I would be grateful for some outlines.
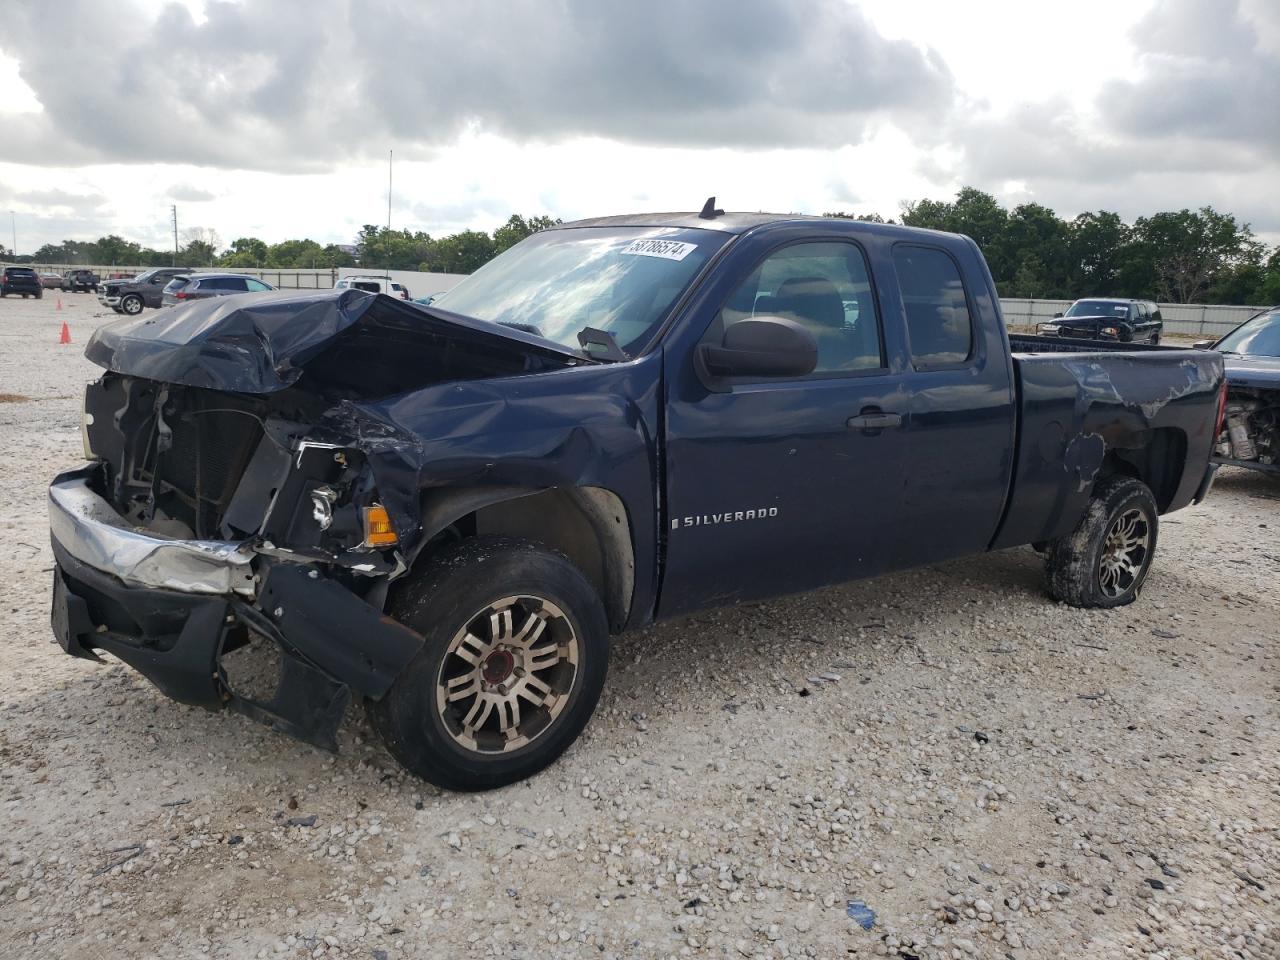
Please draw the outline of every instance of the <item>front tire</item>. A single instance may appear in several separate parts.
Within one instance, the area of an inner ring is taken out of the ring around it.
[[[600,597],[583,575],[564,555],[529,541],[482,536],[443,550],[390,600],[390,615],[421,633],[427,642],[381,700],[366,703],[370,722],[392,755],[410,772],[438,786],[454,790],[485,790],[503,786],[533,775],[555,761],[578,736],[594,712],[607,671],[609,644],[607,619]]]
[[[1158,529],[1158,509],[1150,489],[1141,481],[1128,477],[1111,477],[1099,483],[1084,515],[1073,532],[1050,543],[1046,565],[1048,591],[1053,598],[1073,606],[1087,608],[1112,608],[1132,603],[1137,597],[1148,574],[1156,546]]]
[[[121,312],[130,316],[134,316],[141,313],[144,305],[141,297],[136,295],[128,295],[121,301],[120,308]]]

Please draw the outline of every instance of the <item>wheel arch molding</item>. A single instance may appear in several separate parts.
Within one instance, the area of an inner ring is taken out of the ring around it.
[[[470,536],[511,536],[540,542],[563,553],[583,574],[600,595],[607,613],[611,632],[618,633],[627,625],[634,601],[636,565],[631,517],[622,497],[608,488],[593,485],[554,487],[512,485],[479,485],[462,487],[432,488],[422,491],[420,503],[421,531],[420,544],[410,562],[413,567],[432,555],[434,547]]]

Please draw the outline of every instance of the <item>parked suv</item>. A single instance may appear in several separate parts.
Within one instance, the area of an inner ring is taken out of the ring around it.
[[[99,302],[117,312],[136,316],[145,307],[157,308],[161,305],[164,288],[176,275],[190,276],[191,268],[169,267],[149,270],[130,280],[110,280],[99,288]]]
[[[407,287],[386,277],[368,276],[353,276],[338,280],[335,284],[334,289],[357,289],[373,293],[383,293],[405,300],[411,299],[411,293]]]
[[[25,298],[31,296],[41,299],[43,292],[43,287],[37,273],[31,268],[14,266],[4,267],[0,277],[0,297],[12,294],[19,294]]]
[[[1037,334],[1080,339],[1115,341],[1125,343],[1140,342],[1159,343],[1162,330],[1162,316],[1156,302],[1115,298],[1089,298],[1075,301],[1065,314],[1057,313],[1052,321],[1037,325]]]
[[[74,269],[66,272],[64,280],[63,289],[73,292],[97,292],[101,280],[98,275],[87,269]]]
[[[256,278],[235,274],[203,274],[193,277],[179,276],[172,279],[163,290],[162,302],[163,306],[173,306],[183,302],[248,292],[263,292],[272,291],[277,288]]]

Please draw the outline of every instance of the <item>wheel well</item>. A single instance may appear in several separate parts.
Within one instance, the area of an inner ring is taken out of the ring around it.
[[[1134,447],[1109,447],[1099,473],[1099,481],[1117,475],[1129,476],[1144,482],[1151,490],[1161,513],[1165,512],[1175,495],[1184,470],[1187,443],[1185,433],[1179,429],[1166,427],[1149,431],[1141,435]]]
[[[424,507],[424,531],[429,537],[446,531],[455,537],[502,535],[537,541],[562,552],[575,564],[602,597],[612,632],[621,631],[629,616],[634,585],[634,554],[628,514],[618,495],[600,487],[534,489],[520,488],[478,488],[471,490],[449,490]],[[422,552],[430,554],[430,544]]]

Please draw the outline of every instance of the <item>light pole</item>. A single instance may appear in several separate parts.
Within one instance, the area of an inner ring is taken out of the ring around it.
[[[16,213],[11,209],[11,220],[12,242],[11,255],[16,259],[17,255],[16,234]]]

